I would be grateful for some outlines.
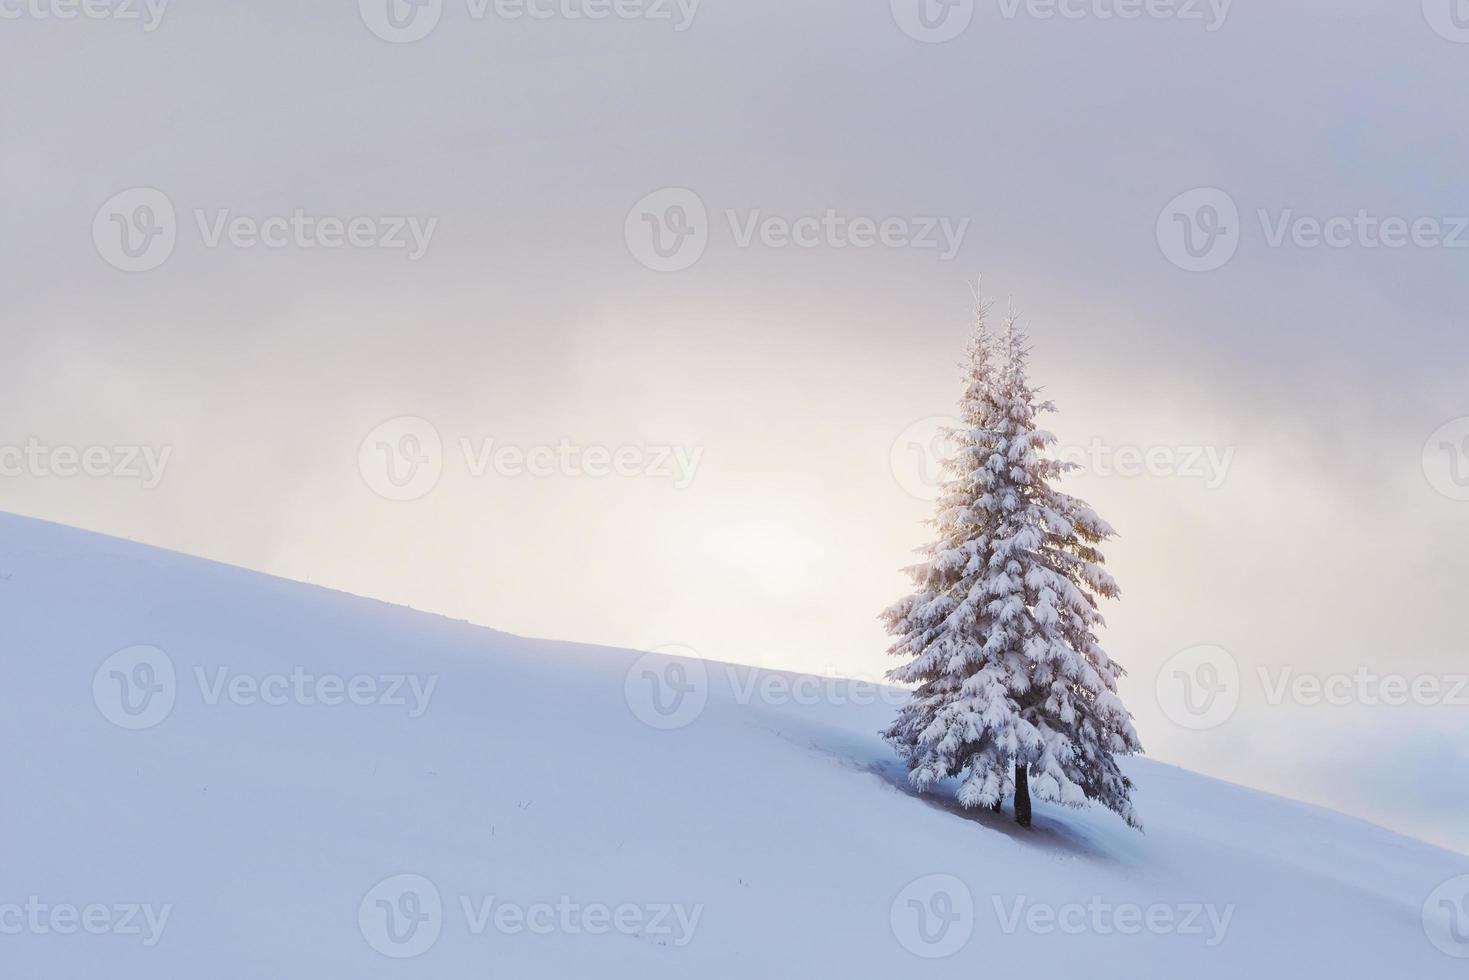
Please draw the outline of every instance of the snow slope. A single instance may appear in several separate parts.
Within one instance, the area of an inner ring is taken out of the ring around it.
[[[1445,977],[1465,975],[1469,919],[1451,920],[1469,859],[1336,814],[1143,761],[1131,764],[1146,834],[1135,834],[1109,813],[1038,807],[1035,830],[909,794],[876,732],[893,711],[887,703],[850,704],[852,690],[784,675],[642,657],[638,653],[528,639],[41,522],[0,514],[0,700],[5,757],[0,809],[0,976],[8,978],[665,977]],[[680,680],[684,700],[654,680]]]

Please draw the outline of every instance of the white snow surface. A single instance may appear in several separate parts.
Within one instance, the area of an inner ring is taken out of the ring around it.
[[[632,651],[530,639],[27,518],[0,515],[0,698],[5,757],[0,813],[0,976],[8,978],[565,978],[1220,977],[1455,977],[1469,968],[1430,941],[1423,910],[1441,884],[1469,871],[1469,859],[1341,815],[1144,760],[1128,760],[1144,834],[1105,811],[1037,805],[1035,829],[1023,832],[1005,815],[960,811],[951,787],[916,797],[878,732],[895,713],[890,704],[780,695],[793,676],[691,662],[688,676],[708,675],[707,705],[687,726],[666,731],[643,722],[628,700],[648,662]],[[405,704],[250,703],[248,693],[209,700],[220,670],[257,681],[275,675],[438,678],[421,716],[405,684]],[[124,729],[108,718],[114,652],[139,645],[161,649],[177,671],[173,709],[149,728]],[[431,883],[442,913],[402,900],[406,873]],[[388,917],[418,912],[419,931],[385,932]],[[91,907],[97,935],[55,910]],[[168,914],[152,933],[142,910],[122,929],[127,906]],[[569,603],[607,600],[578,594],[573,576],[557,584]]]

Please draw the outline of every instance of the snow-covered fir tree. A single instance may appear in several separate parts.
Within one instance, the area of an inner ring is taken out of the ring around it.
[[[949,434],[956,452],[945,462],[947,477],[933,522],[938,538],[921,551],[926,560],[908,569],[916,590],[882,614],[895,640],[889,652],[908,661],[888,677],[917,687],[885,735],[907,761],[911,784],[921,791],[948,777],[963,776],[957,799],[966,807],[987,806],[998,810],[1004,797],[1014,793],[1017,821],[1030,825],[1030,792],[1041,799],[1079,807],[1091,799],[1115,811],[1130,825],[1140,826],[1130,800],[1132,782],[1120,772],[1116,757],[1142,751],[1129,714],[1115,692],[1122,670],[1101,648],[1095,631],[1104,623],[1097,601],[1120,594],[1096,546],[1116,532],[1083,501],[1054,489],[1052,484],[1074,465],[1046,457],[1056,437],[1036,428],[1038,416],[1055,406],[1039,401],[1027,378],[1028,340],[1010,315],[1001,338],[988,333],[981,305],[975,337],[968,347],[959,427]]]

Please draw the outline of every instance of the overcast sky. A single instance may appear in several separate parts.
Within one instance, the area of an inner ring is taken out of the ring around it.
[[[1048,424],[1087,470],[1069,483],[1120,530],[1108,558],[1124,589],[1105,639],[1151,755],[1344,810],[1468,851],[1469,715],[1464,597],[1469,585],[1469,186],[1462,96],[1469,82],[1469,12],[1443,0],[1218,1],[850,0],[525,0],[345,0],[300,4],[96,0],[74,19],[66,0],[0,0],[1,362],[0,507],[528,634],[642,648],[679,643],[709,658],[875,678],[890,666],[876,614],[905,591],[900,569],[923,540],[932,422],[952,411],[975,285],[1022,308],[1035,343],[1034,373],[1061,409]],[[1388,705],[1372,677],[1442,684]],[[1301,676],[1336,682],[1336,704],[1290,687]],[[1178,707],[1218,682],[1229,710]]]

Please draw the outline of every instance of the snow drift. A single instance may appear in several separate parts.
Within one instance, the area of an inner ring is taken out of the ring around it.
[[[5,977],[552,977],[1299,977],[1462,976],[1469,944],[1469,859],[1337,814],[1144,761],[1128,761],[1144,835],[1104,811],[1037,806],[1035,830],[1016,830],[1009,816],[960,810],[946,793],[915,797],[877,732],[892,719],[891,693],[854,684],[525,638],[53,525],[0,514],[0,611],[5,629],[0,730],[7,748],[0,819],[0,959]]]

